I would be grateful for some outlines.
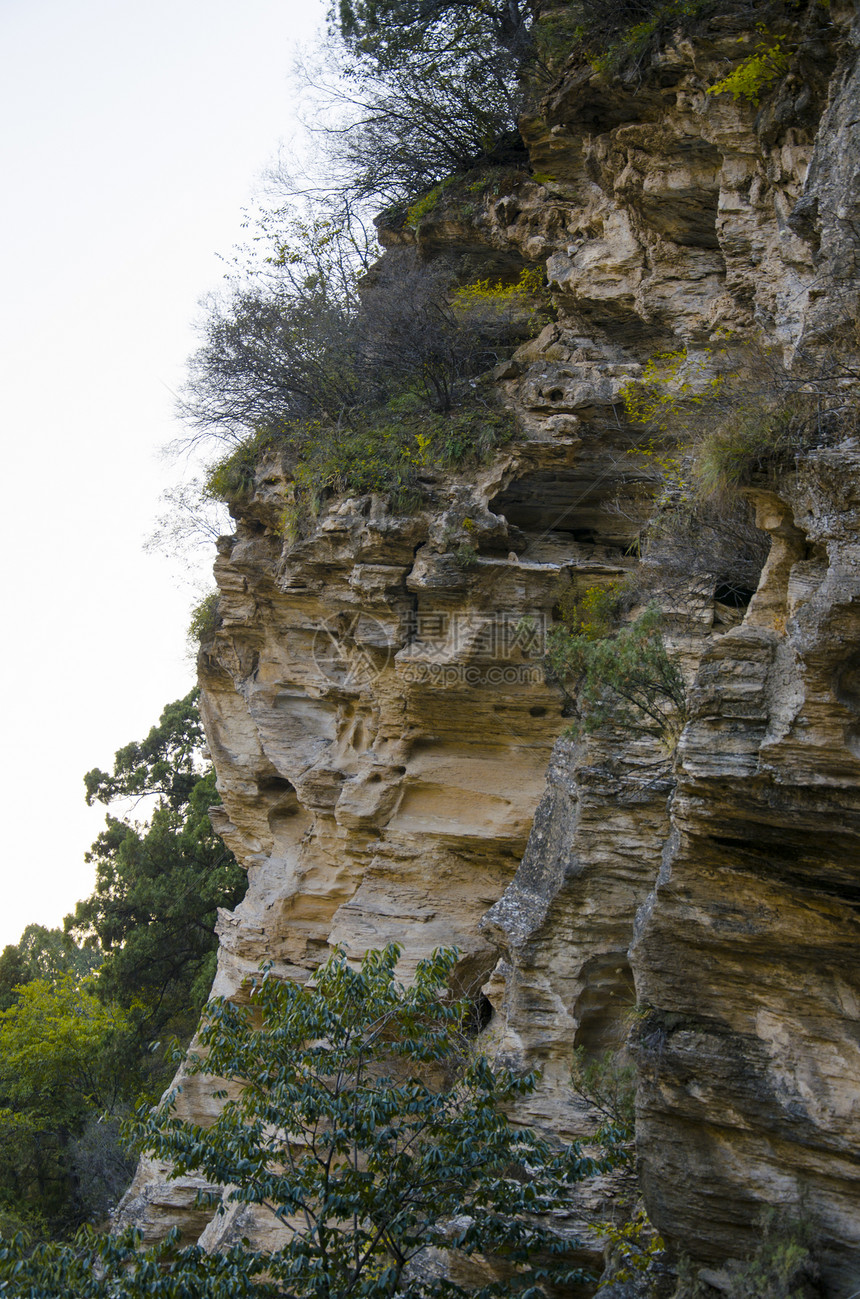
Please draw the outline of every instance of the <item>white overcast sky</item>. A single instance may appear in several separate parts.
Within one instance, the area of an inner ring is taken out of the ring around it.
[[[290,72],[295,44],[311,37],[325,16],[319,0],[0,0],[2,343],[0,350],[4,559],[2,591],[2,713],[0,945],[16,941],[27,923],[54,925],[92,888],[93,873],[82,857],[103,823],[104,810],[85,809],[82,776],[91,766],[110,767],[115,749],[145,734],[167,702],[188,692],[194,679],[184,639],[194,595],[168,562],[141,549],[160,509],[159,495],[177,473],[157,452],[178,432],[171,399],[195,340],[191,327],[200,297],[222,281],[225,256],[241,238],[242,209],[252,198],[265,165],[295,132]]]

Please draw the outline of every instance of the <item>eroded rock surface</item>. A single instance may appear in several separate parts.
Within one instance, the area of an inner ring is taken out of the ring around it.
[[[241,998],[243,981],[267,959],[286,977],[302,979],[338,944],[353,957],[393,939],[403,946],[403,974],[440,942],[460,947],[459,982],[485,1005],[487,1048],[544,1071],[526,1115],[564,1138],[588,1131],[589,1112],[567,1081],[572,1046],[596,1053],[621,1044],[635,1020],[639,1069],[638,1152],[648,1210],[668,1241],[705,1263],[747,1251],[761,1206],[803,1204],[822,1234],[826,1277],[836,1295],[860,1287],[860,978],[856,959],[860,774],[860,590],[857,442],[824,445],[752,494],[771,552],[749,609],[721,605],[720,584],[693,581],[673,636],[691,683],[691,713],[674,770],[654,742],[611,733],[582,743],[563,738],[565,701],[540,668],[541,633],[563,591],[605,584],[639,568],[638,539],[652,507],[656,473],[624,415],[623,389],[658,350],[704,355],[724,336],[776,347],[785,359],[846,330],[855,312],[859,237],[856,38],[851,14],[835,5],[810,17],[804,38],[812,52],[761,107],[707,91],[751,46],[729,19],[716,18],[701,40],[672,42],[638,88],[577,68],[562,76],[525,128],[534,175],[514,174],[475,211],[449,195],[415,230],[382,230],[388,244],[415,241],[426,253],[466,251],[476,269],[546,264],[558,317],[496,374],[500,395],[518,413],[524,434],[478,474],[427,475],[425,507],[402,518],[375,497],[328,502],[307,539],[286,542],[277,525],[291,488],[278,461],[260,464],[254,491],[237,506],[237,533],[219,544],[220,628],[200,655],[204,716],[222,798],[216,826],[250,873],[247,897],[222,923],[216,992]],[[122,1212],[157,1234],[179,1219],[194,1234],[182,1186],[166,1192],[159,1171],[142,1167]],[[182,1096],[189,1113],[207,1110],[199,1078]]]
[[[759,500],[759,520],[776,532],[775,555],[745,621],[706,649],[692,696],[692,716],[682,741],[672,816],[674,832],[656,891],[642,914],[631,955],[642,1005],[653,1008],[639,1030],[641,1143],[646,1194],[653,1216],[676,1240],[695,1239],[698,1251],[716,1260],[753,1248],[760,1205],[806,1205],[827,1244],[832,1292],[850,1294],[857,1279],[860,1244],[860,1013],[858,831],[857,672],[860,613],[858,449],[852,444],[814,453],[776,497]]]

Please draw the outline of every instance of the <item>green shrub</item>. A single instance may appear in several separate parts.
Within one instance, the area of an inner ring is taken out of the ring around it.
[[[569,632],[593,642],[611,635],[618,625],[627,594],[626,583],[616,581],[604,586],[592,586],[580,594],[572,587],[562,592],[559,598],[557,607],[561,620]]]
[[[516,436],[517,428],[515,416],[508,410],[483,407],[475,407],[453,412],[448,419],[435,421],[427,464],[455,468],[486,463],[496,450],[510,442]]]
[[[744,1264],[730,1266],[727,1299],[807,1299],[818,1292],[819,1271],[814,1256],[815,1235],[811,1223],[770,1207],[763,1213],[760,1224],[761,1240],[754,1253]]]
[[[220,592],[216,589],[206,595],[193,610],[187,632],[187,638],[190,644],[198,646],[211,637],[220,625],[219,606]]]
[[[791,465],[799,454],[858,428],[857,374],[836,355],[800,356],[790,372],[774,350],[753,342],[738,346],[730,341],[718,349],[705,349],[692,356],[685,351],[659,354],[649,361],[639,379],[626,385],[622,392],[628,419],[648,430],[650,436],[630,452],[648,458],[662,478],[663,503],[694,505],[711,497],[736,498],[738,490]]]
[[[671,754],[674,750],[686,717],[686,687],[676,658],[667,654],[661,632],[662,614],[653,603],[632,622],[609,635],[592,636],[586,631],[573,632],[566,626],[553,626],[548,634],[546,662],[551,676],[562,684],[576,706],[578,717],[568,732],[573,735],[594,733],[606,725],[657,738]]]
[[[467,541],[459,545],[454,553],[455,560],[458,566],[462,569],[467,570],[477,566],[479,559],[479,555],[475,546]]]
[[[472,171],[459,172],[445,177],[408,206],[401,220],[401,224],[417,231],[427,217],[462,219],[474,218],[479,211],[480,200],[487,200],[500,193],[503,179],[511,175],[510,169],[485,165],[478,169],[477,175]],[[386,212],[386,224],[398,224],[396,209],[390,216]],[[528,173],[519,173],[520,177]]]
[[[609,1286],[631,1282],[644,1277],[661,1258],[665,1250],[665,1243],[652,1225],[643,1207],[639,1204],[635,1165],[635,1125],[636,1067],[624,1050],[607,1050],[597,1056],[591,1056],[583,1046],[574,1050],[570,1077],[573,1091],[601,1116],[594,1138],[605,1150],[603,1166],[621,1172],[619,1188],[614,1198],[615,1220],[594,1223],[595,1233],[607,1242],[607,1264],[598,1287],[598,1292]]]
[[[513,283],[482,281],[463,286],[448,262],[425,263],[413,250],[392,250],[360,280],[348,232],[331,222],[317,221],[308,226],[286,223],[291,242],[278,241],[276,229],[265,232],[276,252],[267,261],[267,276],[213,305],[204,329],[204,345],[193,358],[182,409],[199,436],[231,442],[230,452],[210,467],[205,494],[238,507],[252,491],[261,454],[274,449],[296,488],[282,524],[292,535],[327,494],[384,492],[398,509],[414,508],[420,497],[420,470],[478,464],[515,434],[514,417],[490,404],[483,379],[516,342],[540,327],[544,296],[542,272],[525,269]],[[482,188],[493,178],[478,177]]]
[[[587,33],[587,29],[580,6],[570,3],[541,14],[535,26],[535,53],[541,67],[548,71],[553,71],[562,64],[574,49],[581,44]]]
[[[46,1238],[50,1235],[49,1225],[43,1216],[35,1210],[19,1204],[10,1206],[0,1202],[0,1240],[19,1238],[24,1249],[30,1249],[35,1241]]]
[[[253,483],[256,460],[262,449],[277,449],[292,467],[293,495],[284,505],[281,526],[283,533],[293,540],[318,513],[323,500],[333,495],[378,493],[387,496],[393,509],[409,512],[417,508],[423,498],[422,471],[479,466],[517,434],[515,415],[506,409],[476,404],[441,412],[430,411],[415,390],[406,389],[381,406],[356,412],[340,426],[321,420],[294,421],[277,435],[255,435],[211,470],[206,489],[209,494],[235,503],[248,493]]]
[[[769,476],[793,464],[797,456],[815,443],[816,422],[809,402],[801,396],[790,403],[780,399],[778,394],[762,394],[741,395],[722,420],[701,436],[694,450],[693,470],[699,487],[705,496],[731,496],[758,478]]]
[[[570,1075],[572,1087],[575,1093],[602,1116],[595,1138],[613,1150],[629,1150],[635,1134],[636,1067],[627,1057],[624,1051],[608,1050],[596,1057],[590,1057],[583,1046],[574,1049]]]
[[[208,471],[204,486],[204,494],[214,499],[230,504],[248,496],[253,489],[258,460],[261,452],[273,445],[273,435],[263,431],[258,431],[244,440],[226,456],[214,463]]]
[[[641,73],[664,40],[677,29],[686,29],[717,7],[714,0],[593,0],[587,4],[577,0],[570,0],[567,4],[550,11],[538,22],[536,30],[536,46],[539,76],[541,68],[551,70],[571,55],[592,66],[593,70],[609,75],[620,74],[626,76]]]

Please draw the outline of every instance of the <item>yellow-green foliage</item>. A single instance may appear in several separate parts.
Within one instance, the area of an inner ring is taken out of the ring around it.
[[[622,580],[607,585],[589,587],[581,594],[576,594],[574,588],[569,588],[560,596],[557,607],[562,621],[569,631],[590,641],[595,641],[609,636],[617,626],[626,586]]]
[[[677,351],[658,354],[647,361],[640,378],[625,385],[621,391],[626,413],[631,421],[652,431],[649,438],[630,450],[629,454],[644,458],[659,475],[662,486],[655,503],[658,512],[671,505],[675,509],[689,505],[694,494],[691,482],[689,459],[684,449],[685,431],[692,411],[715,398],[721,383],[720,374],[706,376],[706,368],[711,358],[711,352],[691,360],[685,348]]]
[[[543,268],[523,268],[515,282],[488,279],[476,281],[457,290],[453,298],[453,306],[463,319],[475,326],[483,321],[492,328],[505,325],[521,336],[536,335],[550,319],[548,308],[550,301]]]
[[[281,237],[276,239],[273,253],[264,259],[267,264],[278,267],[297,266],[310,269],[309,264],[324,265],[329,252],[336,252],[340,230],[337,223],[328,218],[313,218],[309,220],[294,219],[288,225],[289,242]],[[259,240],[270,236],[269,227],[272,221],[272,214],[262,213],[260,220],[261,234],[256,236]]]
[[[761,35],[754,52],[741,62],[732,72],[709,88],[707,93],[713,95],[731,93],[735,100],[746,99],[758,106],[762,96],[774,82],[783,76],[789,67],[792,51],[783,38],[769,36],[764,26],[760,23],[757,29]]]
[[[660,353],[649,359],[639,378],[625,385],[621,392],[628,418],[634,423],[648,426],[656,432],[665,433],[676,430],[680,408],[700,407],[716,396],[722,382],[721,374],[708,374],[716,357],[710,349],[695,357],[690,357],[686,349]]]
[[[708,349],[690,358],[685,351],[657,354],[645,367],[641,377],[621,390],[628,419],[651,430],[651,436],[630,452],[646,458],[659,470],[664,488],[657,501],[658,508],[691,506],[696,498],[733,495],[757,474],[784,464],[814,436],[815,418],[810,395],[802,390],[802,381],[785,374],[773,352],[752,346],[730,356],[726,348],[716,351]]]
[[[643,1208],[634,1217],[622,1223],[607,1222],[595,1224],[596,1233],[611,1242],[614,1267],[608,1270],[598,1289],[598,1293],[603,1287],[631,1282],[646,1272],[665,1250],[665,1244],[650,1222]]]
[[[446,190],[455,183],[456,177],[446,177],[413,203],[407,210],[406,219],[406,224],[411,227],[417,227],[423,219],[435,209]]]
[[[686,349],[677,351],[660,353],[649,359],[642,371],[641,377],[626,384],[621,391],[628,418],[638,424],[651,424],[665,430],[667,416],[676,403],[675,384],[679,371],[687,356]]]
[[[128,1060],[133,1030],[133,1017],[114,1003],[105,1003],[94,994],[92,983],[67,974],[54,978],[35,978],[16,989],[16,1001],[0,1014],[0,1208],[12,1212],[11,1227],[20,1209],[37,1232],[46,1219],[55,1231],[72,1211],[71,1139],[82,1132],[88,1119],[113,1108],[122,1097],[120,1061]]]
[[[674,454],[658,441],[653,438],[630,450],[629,454],[644,458],[660,475],[661,489],[656,495],[655,506],[659,510],[671,504],[675,509],[691,506],[694,500],[695,490],[691,477],[689,458],[682,451],[678,454]]]
[[[456,309],[472,317],[490,312],[499,313],[526,313],[536,321],[547,301],[546,279],[544,270],[540,267],[526,268],[522,270],[516,281],[510,282],[489,279],[476,281],[457,290],[454,296],[454,305]]]
[[[65,1106],[69,1114],[77,1114],[88,1099],[101,1104],[112,1089],[109,1061],[105,1063],[103,1047],[107,1040],[129,1031],[129,1021],[125,1011],[113,1003],[103,1004],[86,984],[64,974],[55,980],[35,979],[18,989],[18,1001],[0,1015],[0,1072],[4,1099],[12,1105],[23,1097],[22,1113],[33,1103],[38,1121],[45,1117],[41,1105]],[[10,1110],[2,1109],[4,1121]]]

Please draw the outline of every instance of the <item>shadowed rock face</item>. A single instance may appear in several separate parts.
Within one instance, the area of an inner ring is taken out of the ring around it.
[[[860,765],[855,750],[857,644],[860,637],[860,570],[857,563],[858,488],[856,445],[816,452],[783,489],[784,496],[759,499],[759,520],[777,536],[761,585],[744,622],[705,650],[692,697],[692,718],[683,736],[672,815],[674,832],[657,888],[642,916],[631,954],[640,998],[652,1011],[639,1027],[640,1124],[646,1191],[654,1215],[677,1239],[694,1238],[701,1253],[717,1259],[751,1246],[760,1204],[807,1204],[830,1249],[828,1277],[836,1293],[851,1293],[858,1269],[860,1166],[860,970],[856,957],[860,928],[860,877],[857,848],[860,831]],[[836,465],[844,476],[837,510],[825,516],[809,506],[830,496]]]
[[[625,422],[622,389],[657,350],[704,349],[723,332],[777,346],[784,358],[843,329],[856,304],[859,219],[856,44],[847,15],[831,5],[828,33],[806,85],[790,78],[761,110],[706,91],[747,49],[725,18],[696,43],[670,46],[636,93],[581,70],[562,77],[524,129],[537,176],[508,176],[508,189],[466,216],[449,194],[415,231],[381,232],[389,244],[415,240],[428,255],[466,250],[474,268],[546,263],[559,317],[497,372],[500,397],[518,413],[524,436],[479,472],[427,476],[425,507],[399,518],[377,497],[327,502],[308,539],[288,544],[276,529],[291,484],[276,459],[259,465],[255,490],[237,508],[237,533],[219,544],[220,628],[201,650],[202,707],[222,798],[215,825],[250,873],[247,898],[222,920],[216,993],[242,998],[244,980],[267,959],[286,977],[302,979],[338,944],[353,957],[393,939],[403,946],[403,973],[441,942],[459,946],[459,983],[493,1011],[482,1033],[488,1050],[543,1072],[522,1116],[566,1137],[589,1131],[590,1112],[568,1085],[571,1047],[598,1054],[634,1031],[639,1077],[637,1147],[648,1209],[664,1237],[702,1262],[742,1256],[754,1243],[761,1206],[804,1203],[825,1241],[826,1277],[838,1295],[860,1288],[860,988],[856,962],[860,775],[860,549],[857,446],[851,441],[819,448],[751,494],[771,551],[750,607],[720,604],[720,589],[677,591],[683,557],[671,557],[678,616],[669,626],[691,687],[691,713],[674,768],[651,740],[609,732],[579,743],[562,737],[564,700],[540,670],[541,632],[564,588],[577,593],[635,571],[656,480],[652,463],[629,452],[643,434]],[[197,1236],[189,1189],[142,1164],[122,1214],[160,1235],[176,1220]],[[207,1245],[238,1233],[271,1240],[270,1224],[245,1218],[206,1230]],[[203,1115],[212,1103],[198,1077],[181,1096],[187,1113]],[[582,1212],[598,1213],[612,1186],[589,1186]],[[468,539],[478,562],[462,568],[456,548]]]

